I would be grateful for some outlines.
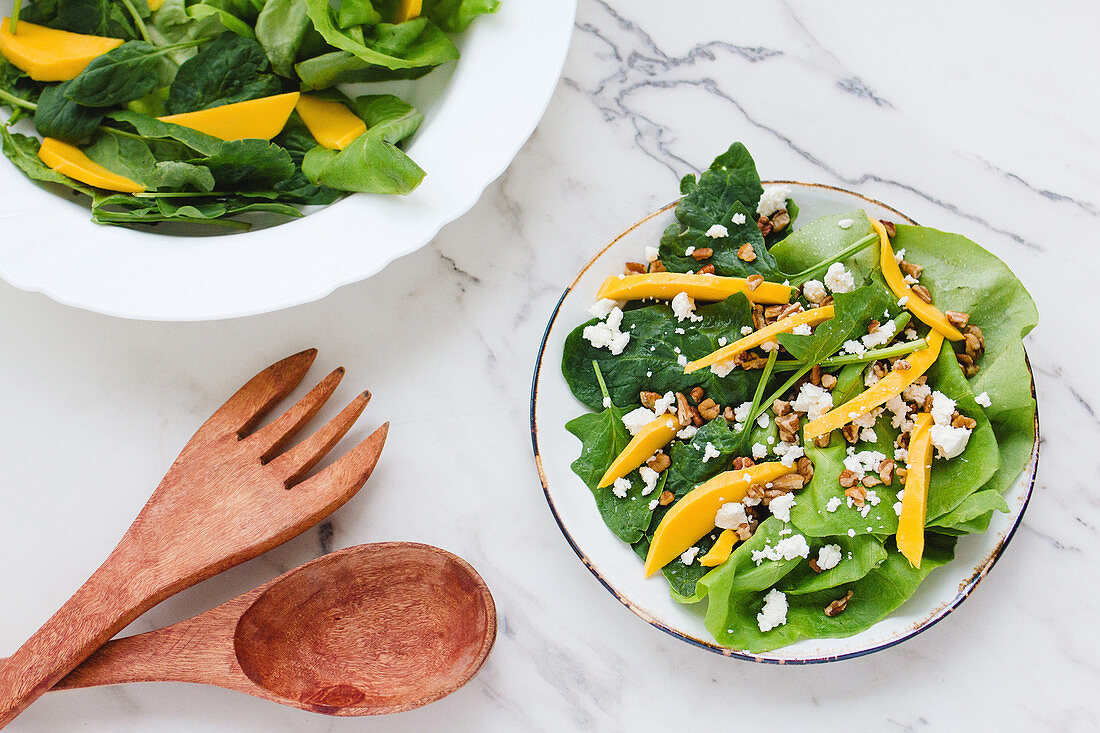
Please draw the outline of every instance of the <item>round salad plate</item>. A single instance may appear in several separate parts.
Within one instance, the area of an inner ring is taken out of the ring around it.
[[[597,510],[591,492],[569,467],[580,453],[580,442],[563,427],[570,420],[587,410],[571,393],[561,373],[562,346],[571,330],[590,319],[589,309],[600,284],[609,276],[621,273],[624,262],[641,260],[646,246],[656,246],[665,227],[674,220],[672,203],[628,228],[590,261],[565,292],[550,319],[539,354],[532,385],[531,424],[534,453],[546,499],[565,538],[592,573],[624,605],[648,623],[681,640],[722,655],[759,662],[785,664],[830,662],[865,655],[903,642],[940,621],[963,602],[993,566],[1013,536],[1031,496],[1037,463],[1038,427],[1029,465],[1006,497],[1011,511],[995,514],[985,534],[964,536],[957,544],[955,560],[930,574],[907,603],[866,631],[846,638],[805,640],[765,653],[752,653],[720,646],[708,633],[702,620],[705,602],[687,606],[672,600],[664,576],[644,577],[640,557],[607,529]],[[802,223],[823,216],[862,209],[873,217],[907,224],[916,222],[882,203],[829,186],[778,181],[791,188]]]
[[[0,159],[0,227],[0,277],[20,289],[41,292],[62,303],[114,316],[151,320],[213,320],[268,312],[324,298],[336,288],[372,276],[393,260],[426,245],[444,225],[470,210],[487,186],[503,172],[536,127],[558,82],[573,31],[576,0],[506,0],[497,14],[479,18],[458,40],[462,58],[416,81],[385,84],[385,90],[402,95],[425,113],[426,119],[407,152],[428,174],[419,188],[407,197],[355,194],[300,219],[253,231],[215,236],[182,236],[93,224],[87,207],[32,183],[6,159]],[[0,0],[0,13],[7,16],[12,2]]]

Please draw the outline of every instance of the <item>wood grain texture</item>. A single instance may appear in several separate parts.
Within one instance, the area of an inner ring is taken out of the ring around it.
[[[153,605],[189,586],[262,553],[308,529],[351,498],[369,477],[384,443],[388,426],[384,425],[337,462],[303,482],[302,466],[276,460],[264,461],[282,438],[268,431],[250,432],[266,414],[301,382],[317,354],[312,348],[283,360],[260,372],[234,395],[196,432],[108,559],[57,613],[0,667],[0,728],[4,726],[84,659]],[[370,398],[363,393],[335,421],[338,429],[322,428],[324,439],[315,452],[327,451],[334,445],[333,434],[343,435]],[[306,405],[305,413],[317,412],[339,380],[339,370],[306,397],[320,403]],[[305,422],[297,418],[284,421],[283,429],[292,433]],[[316,462],[314,452],[304,459]]]
[[[482,666],[496,639],[496,611],[492,597],[482,578],[461,558],[432,546],[413,543],[391,542],[356,546],[324,556],[199,616],[159,630],[109,642],[58,683],[56,690],[135,682],[170,681],[215,685],[309,711],[344,716],[390,713],[413,709],[444,697],[468,682]]]

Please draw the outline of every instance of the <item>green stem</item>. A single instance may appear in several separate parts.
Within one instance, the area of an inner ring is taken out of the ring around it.
[[[133,133],[109,126],[100,126],[98,130],[121,136],[144,141],[149,139],[139,134]]]
[[[762,403],[763,392],[777,362],[779,349],[777,348],[770,352],[766,363],[762,371],[760,380],[754,393],[752,405],[750,412],[750,417],[745,424],[748,430],[752,423],[764,410],[759,409]]]
[[[149,35],[148,30],[140,14],[130,0],[121,0],[137,26],[138,30],[144,41],[152,45],[156,45]]]
[[[596,360],[593,360],[592,363],[598,383],[606,403],[611,401],[610,396],[601,371]]]
[[[0,88],[0,100],[3,100],[13,105],[25,108],[26,109],[34,110],[38,107],[36,104],[18,97]]]
[[[792,287],[799,287],[804,283],[827,269],[833,264],[843,260],[861,251],[879,239],[875,232],[866,236],[825,261],[816,264],[810,268],[787,278]]]
[[[917,340],[894,345],[880,349],[867,351],[863,356],[854,355],[831,357],[820,362],[820,366],[827,367],[842,366],[859,363],[869,363],[876,360],[906,355],[927,348],[928,344],[925,339],[917,339]],[[797,368],[801,362],[793,361],[778,362],[776,368],[780,371],[787,371]]]
[[[113,217],[111,212],[102,212],[97,214],[92,218],[96,223],[117,224],[146,224],[164,222],[172,222],[184,224],[199,224],[224,227],[236,229],[250,229],[251,223],[227,219],[188,219],[179,217],[161,216],[143,216],[139,219],[122,212]]]
[[[10,33],[14,36],[17,32],[17,28],[19,20],[21,8],[21,0],[15,0],[10,16]]]

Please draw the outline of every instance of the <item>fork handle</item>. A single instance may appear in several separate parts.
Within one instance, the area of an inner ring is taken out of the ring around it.
[[[49,620],[0,666],[0,728],[6,726],[26,708],[90,655],[156,602],[155,593],[141,571],[142,566],[136,557],[127,563],[125,548],[121,544],[105,562]]]

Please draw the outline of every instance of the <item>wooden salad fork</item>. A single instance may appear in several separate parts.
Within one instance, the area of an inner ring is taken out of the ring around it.
[[[331,465],[307,479],[308,473],[344,436],[368,404],[369,393],[361,393],[340,414],[303,441],[288,449],[289,442],[325,404],[344,375],[338,368],[277,419],[254,431],[266,413],[301,382],[318,353],[312,348],[278,362],[259,373],[217,410],[196,432],[110,556],[46,624],[0,666],[0,728],[4,726],[75,667],[145,611],[171,595],[242,562],[255,557],[310,528],[348,501],[364,484],[376,464],[387,434],[388,422]]]

